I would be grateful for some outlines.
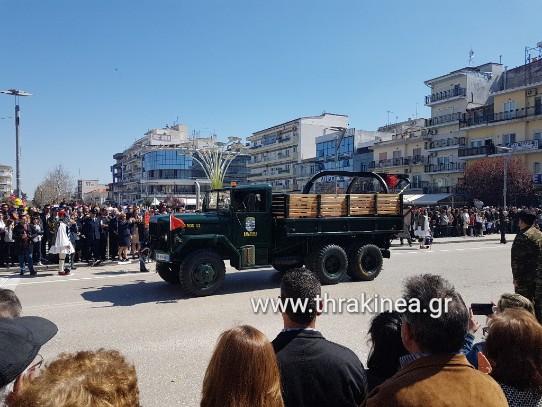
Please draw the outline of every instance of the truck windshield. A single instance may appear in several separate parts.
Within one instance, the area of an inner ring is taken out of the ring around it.
[[[207,210],[229,210],[230,206],[230,193],[229,189],[224,191],[215,191],[209,192],[209,198],[208,203]]]

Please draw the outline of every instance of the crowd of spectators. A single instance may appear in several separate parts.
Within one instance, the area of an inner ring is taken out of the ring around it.
[[[298,268],[286,273],[282,279],[279,298],[283,303],[282,317],[284,329],[271,341],[255,327],[243,325],[226,330],[219,337],[203,379],[200,405],[206,407],[402,406],[542,407],[542,327],[535,318],[532,304],[519,294],[503,294],[487,319],[483,342],[473,346],[473,334],[479,327],[461,296],[448,281],[437,275],[426,274],[410,277],[405,281],[402,299],[409,304],[417,301],[418,307],[407,307],[404,312],[386,311],[373,317],[369,329],[370,350],[366,368],[355,353],[346,347],[328,340],[317,329],[321,288],[318,279],[308,269]],[[13,291],[0,288],[0,405],[11,407],[124,407],[140,405],[136,368],[119,351],[102,349],[61,354],[49,363],[44,363],[39,349],[58,333],[56,324],[43,318],[21,316],[21,303]],[[420,310],[433,309],[435,300],[447,305],[443,312],[435,315]],[[473,354],[477,360],[478,370],[469,361]],[[305,308],[296,306],[301,301],[307,301]]]
[[[420,215],[424,213],[427,217],[433,238],[446,237],[480,237],[485,235],[496,234],[500,233],[502,235],[511,233],[515,234],[519,232],[519,227],[517,215],[523,208],[511,207],[506,209],[491,207],[483,207],[479,208],[475,206],[469,207],[454,208],[446,206],[438,206],[429,208],[412,206],[404,212],[405,220],[405,224],[412,239],[415,238],[417,228],[421,226]],[[533,209],[537,214],[536,223],[540,229],[542,223],[542,208]]]
[[[72,202],[62,202],[57,204],[47,204],[40,208],[17,206],[6,203],[0,204],[0,267],[10,268],[19,265],[21,274],[25,273],[27,268],[31,275],[35,275],[34,265],[59,263],[59,253],[51,250],[57,240],[57,232],[61,223],[65,224],[67,236],[73,248],[67,255],[64,266],[59,270],[59,274],[69,274],[76,269],[75,262],[85,262],[91,265],[97,265],[106,260],[116,260],[129,263],[129,258],[139,258],[140,249],[144,248],[149,236],[149,220],[152,215],[172,213],[183,208],[169,208],[162,203],[157,207],[144,210],[136,204],[116,207],[79,204]]]

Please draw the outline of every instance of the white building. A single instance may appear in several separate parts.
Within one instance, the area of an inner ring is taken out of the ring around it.
[[[10,196],[12,192],[13,170],[11,166],[5,165],[0,164],[0,198],[6,198]]]
[[[348,116],[325,113],[319,116],[304,117],[285,122],[253,133],[248,139],[251,152],[251,160],[247,165],[250,170],[247,182],[258,183],[269,183],[275,191],[297,191],[300,187],[295,170],[296,165],[307,159],[315,157],[315,141],[317,137],[329,132],[348,127]]]

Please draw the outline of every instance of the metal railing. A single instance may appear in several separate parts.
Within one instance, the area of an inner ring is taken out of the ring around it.
[[[461,128],[493,123],[524,118],[529,117],[540,115],[542,114],[542,106],[530,106],[530,107],[513,110],[511,111],[501,112],[474,117],[468,114],[464,115],[463,119],[461,119],[459,124]]]
[[[429,164],[425,165],[424,170],[424,172],[428,173],[433,172],[457,171],[464,171],[466,167],[466,163],[464,162],[457,162],[457,163],[435,164]]]
[[[435,102],[452,98],[452,97],[465,96],[466,96],[466,88],[456,88],[441,92],[439,92],[435,93],[425,97],[425,105]]]

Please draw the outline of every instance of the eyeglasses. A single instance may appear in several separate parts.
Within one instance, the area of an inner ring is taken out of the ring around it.
[[[41,368],[42,365],[44,361],[43,356],[39,354],[37,354],[36,357],[39,358],[38,362],[37,362],[29,367],[28,369],[29,371],[33,371]]]

